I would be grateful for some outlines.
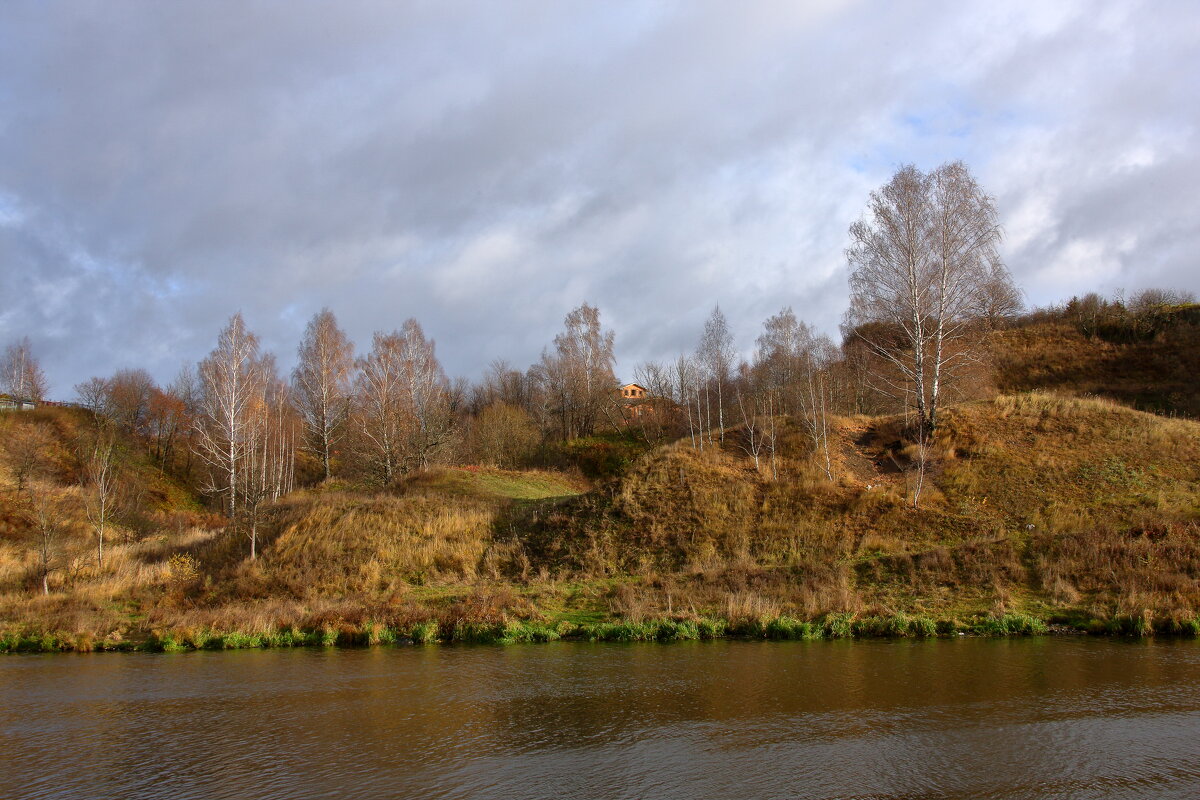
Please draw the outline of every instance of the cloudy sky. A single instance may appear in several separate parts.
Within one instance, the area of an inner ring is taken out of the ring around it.
[[[902,162],[926,168],[963,158],[997,202],[1006,235],[1003,255],[1031,304],[1049,304],[1077,293],[1157,286],[1200,290],[1200,8],[1193,2],[870,3],[524,2],[55,2],[7,0],[0,8],[0,345],[28,334],[58,398],[70,398],[75,382],[125,366],[144,366],[162,381],[212,348],[218,328],[238,309],[288,368],[307,318],[327,304],[360,347],[415,315],[451,374],[475,378],[497,357],[523,368],[537,358],[571,308],[589,300],[617,333],[618,376],[629,378],[636,362],[691,350],[715,302],[725,311],[746,353],[765,318],[785,305],[832,334],[846,306],[845,231]]]

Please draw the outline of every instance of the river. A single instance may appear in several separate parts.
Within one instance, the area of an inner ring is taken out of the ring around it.
[[[601,644],[562,642],[542,645],[270,650],[161,654],[20,655],[0,657],[0,796],[8,798],[593,798],[1200,798],[1200,641],[1126,641],[1080,637],[1019,639]]]

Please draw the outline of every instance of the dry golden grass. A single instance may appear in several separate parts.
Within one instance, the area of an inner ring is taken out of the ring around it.
[[[52,597],[37,598],[33,559],[12,510],[0,513],[0,627],[49,628],[110,640],[155,630],[268,632],[282,628],[357,630],[371,620],[448,625],[575,615],[623,618],[631,623],[673,616],[721,616],[738,622],[787,615],[813,619],[829,613],[911,613],[950,617],[1025,610],[1048,615],[1182,619],[1200,610],[1200,424],[1137,412],[1108,400],[1029,393],[948,408],[936,434],[925,493],[917,508],[911,502],[913,451],[900,417],[837,419],[834,426],[834,476],[828,480],[795,427],[784,420],[785,444],[778,455],[779,480],[733,447],[697,452],[684,441],[645,454],[618,480],[572,497],[572,482],[544,473],[444,470],[406,481],[394,494],[324,490],[300,492],[270,508],[262,525],[260,558],[251,563],[246,540],[238,531],[188,525],[188,515],[158,516],[149,535],[131,528],[114,536],[103,571],[90,562],[92,541],[79,518],[62,566],[51,578]],[[73,496],[60,474],[38,477],[36,491]]]
[[[947,410],[935,439],[928,486],[917,509],[908,490],[913,458],[900,418],[839,420],[835,480],[823,480],[797,447],[783,461],[783,478],[775,482],[734,451],[698,453],[682,442],[644,456],[617,484],[521,522],[521,543],[534,569],[585,579],[656,573],[684,576],[675,596],[710,613],[723,613],[725,596],[717,589],[733,575],[759,574],[757,592],[790,613],[809,613],[874,605],[896,609],[1010,609],[1021,606],[1115,611],[1129,604],[1126,594],[1156,598],[1153,607],[1200,610],[1187,533],[1200,514],[1200,424],[1141,413],[1105,399],[1067,398],[1035,393],[964,404]],[[1136,560],[1114,581],[1085,580],[1079,569],[1117,552],[1100,546],[1104,531],[1136,531],[1153,524],[1184,525],[1170,556],[1182,562],[1171,581],[1138,581]],[[665,605],[652,588],[639,584],[612,603],[614,613],[644,617]],[[1070,535],[1083,539],[1064,551]]]
[[[259,568],[270,587],[298,595],[393,591],[398,585],[448,581],[470,581],[476,578],[491,537],[491,526],[497,509],[490,504],[469,498],[414,495],[402,496],[378,495],[368,498],[353,496],[326,498],[319,504],[299,504],[277,523],[281,530],[265,551]]]
[[[994,336],[993,347],[997,384],[1001,392],[1012,394],[1033,390],[1048,390],[1067,395],[1103,395],[1135,407],[1162,413],[1174,413],[1192,417],[1200,416],[1200,390],[1195,377],[1200,370],[1200,310],[1193,306],[1180,311],[1152,337],[1128,339],[1086,335],[1065,319],[1050,319],[1000,331]]]

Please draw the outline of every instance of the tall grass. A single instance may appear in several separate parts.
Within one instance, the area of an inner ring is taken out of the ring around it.
[[[266,514],[260,558],[249,563],[244,542],[234,530],[161,524],[149,536],[129,530],[115,537],[102,570],[95,568],[85,528],[73,535],[71,557],[52,576],[50,597],[33,595],[35,562],[6,511],[0,513],[0,628],[4,649],[149,647],[158,649],[453,642],[524,642],[571,638],[621,641],[706,638],[723,635],[783,639],[1038,633],[1044,619],[1068,619],[1107,633],[1189,635],[1200,611],[1200,424],[1149,415],[1102,400],[1031,393],[948,408],[936,436],[929,499],[916,509],[903,501],[904,421],[900,417],[834,420],[833,480],[814,469],[793,421],[782,421],[779,480],[754,470],[742,453],[714,448],[701,453],[680,442],[644,454],[613,481],[573,497],[546,474],[437,472],[406,482],[393,492],[368,494],[328,488],[287,497]],[[38,478],[42,490],[77,492],[52,475]]]

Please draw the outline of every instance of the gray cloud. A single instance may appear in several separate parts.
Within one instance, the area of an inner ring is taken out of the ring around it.
[[[720,302],[747,353],[764,318],[784,306],[833,333],[845,304],[845,230],[898,164],[965,159],[997,199],[1007,233],[1005,257],[1033,303],[1049,303],[1078,292],[1158,285],[1200,290],[1195,203],[1200,27],[1191,4],[758,4],[736,9],[726,4],[396,4],[364,1],[341,3],[7,3],[0,16],[0,339],[30,334],[60,397],[77,381],[135,363],[163,378],[206,353],[227,316],[239,308],[287,366],[308,316],[329,304],[359,344],[415,315],[454,374],[476,375],[495,357],[524,367],[551,340],[567,310],[588,299],[617,331],[620,372],[693,346],[708,310]]]

